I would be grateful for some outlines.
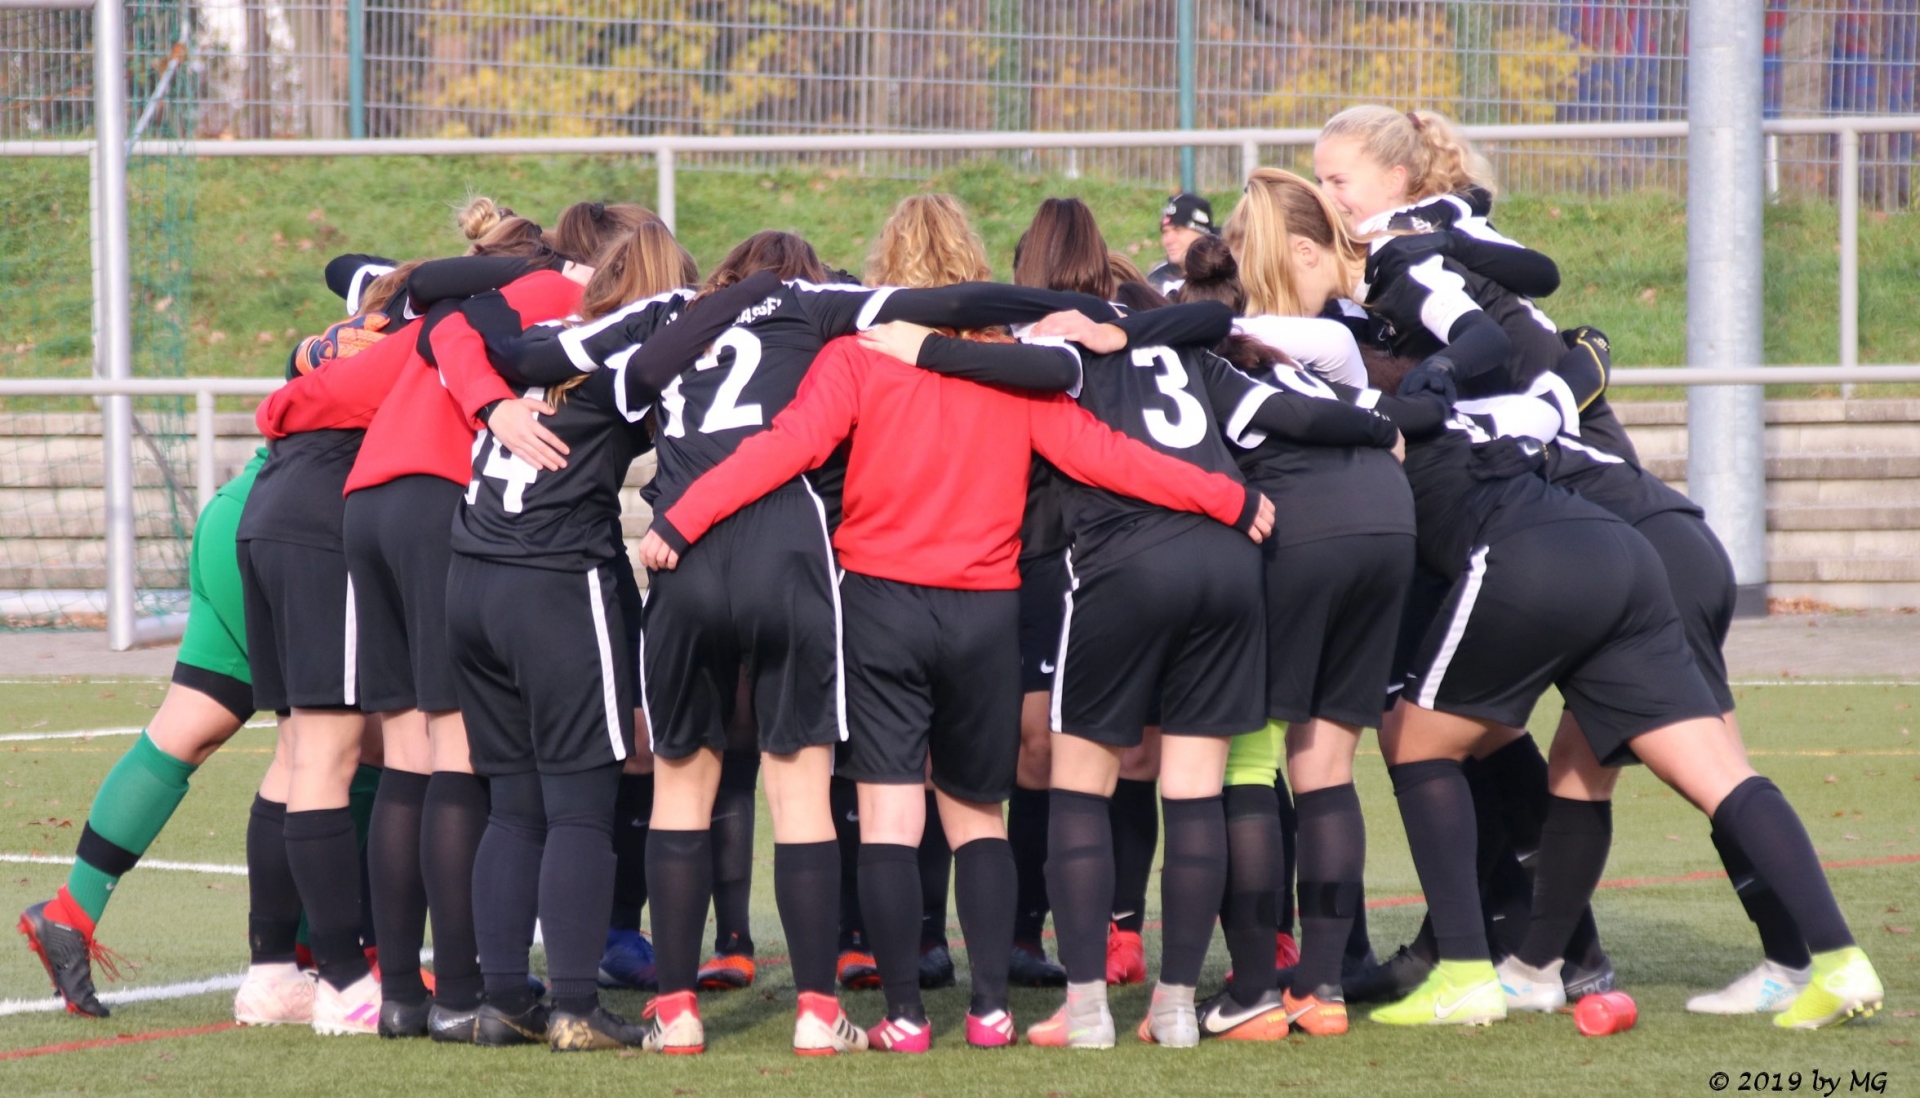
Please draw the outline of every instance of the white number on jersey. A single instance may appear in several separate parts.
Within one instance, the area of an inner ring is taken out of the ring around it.
[[[714,343],[711,350],[694,363],[695,370],[706,371],[720,367],[720,353],[725,350],[733,351],[732,363],[700,425],[700,432],[707,433],[762,425],[764,421],[763,409],[759,403],[742,404],[738,403],[762,359],[762,344],[750,330],[736,327],[728,329]],[[685,399],[681,392],[681,378],[677,377],[661,394],[661,405],[669,421],[662,434],[671,437],[685,437],[684,407]]]
[[[1172,449],[1187,449],[1206,438],[1208,427],[1205,411],[1199,400],[1185,390],[1189,377],[1178,355],[1166,347],[1147,347],[1134,350],[1131,355],[1132,364],[1137,367],[1159,370],[1154,377],[1156,388],[1173,401],[1173,416],[1154,408],[1144,409],[1145,426],[1156,441]]]
[[[502,497],[503,510],[511,515],[523,512],[525,490],[536,481],[539,470],[518,455],[511,452],[488,430],[482,429],[476,434],[471,454],[472,460],[478,460],[482,447],[490,445],[490,451],[481,470],[481,476],[504,482]],[[479,478],[471,479],[465,498],[469,506],[476,504],[480,485]],[[524,395],[529,399],[544,400],[545,387],[530,387]]]

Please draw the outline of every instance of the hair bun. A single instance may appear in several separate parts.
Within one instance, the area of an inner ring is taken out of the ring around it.
[[[1219,283],[1232,281],[1238,278],[1237,263],[1225,241],[1218,237],[1208,236],[1193,241],[1189,246],[1182,263],[1185,278],[1190,283]]]
[[[456,222],[463,235],[470,241],[478,241],[507,218],[513,216],[511,209],[497,204],[492,198],[477,195],[469,200],[456,214]]]

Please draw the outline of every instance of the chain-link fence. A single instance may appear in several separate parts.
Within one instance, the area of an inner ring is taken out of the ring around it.
[[[1161,129],[1179,119],[1179,0],[197,0],[192,43],[197,129],[202,136],[287,137]],[[1687,5],[1681,0],[1414,0],[1195,0],[1195,117],[1199,127],[1315,125],[1353,101],[1436,107],[1475,123],[1683,119]],[[1766,0],[1767,106],[1775,117],[1913,112],[1920,0]],[[3,13],[0,137],[68,134],[87,125],[87,13]],[[1678,186],[1685,154],[1679,141],[1491,149],[1512,190],[1596,193],[1642,186]],[[1911,198],[1912,136],[1870,139],[1862,151],[1868,202],[1903,207]],[[1830,194],[1836,149],[1828,137],[1783,140],[1773,150],[1780,187],[1792,194]],[[1066,167],[1165,179],[1174,171],[1172,154],[1084,154]],[[887,159],[880,170],[912,171],[941,166],[938,158]],[[1230,180],[1238,167],[1225,157],[1201,162],[1203,177]]]

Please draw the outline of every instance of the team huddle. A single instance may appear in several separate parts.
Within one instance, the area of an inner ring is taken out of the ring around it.
[[[1158,971],[1139,1039],[1167,1046],[1346,1034],[1354,1006],[1382,1025],[1479,1025],[1613,991],[1614,971],[1589,905],[1608,856],[1617,768],[1639,763],[1700,810],[1765,955],[1757,967],[1687,1007],[1813,1029],[1874,1013],[1885,998],[1791,805],[1746,759],[1721,650],[1734,610],[1733,570],[1697,505],[1644,470],[1606,395],[1611,348],[1594,328],[1561,328],[1534,303],[1559,286],[1555,262],[1495,232],[1485,164],[1442,115],[1357,106],[1330,119],[1313,151],[1315,181],[1259,168],[1223,226],[1196,195],[1170,199],[1160,225],[1169,260],[1147,275],[1113,251],[1078,199],[1043,201],[999,285],[959,202],[933,193],[899,202],[858,278],[830,268],[794,233],[757,232],[704,276],[659,217],[636,205],[577,203],[549,229],[482,198],[461,211],[467,254],[422,262],[342,255],[326,268],[349,318],[301,342],[255,420],[270,443],[200,516],[192,551],[192,613],[166,702],[100,787],[67,885],[19,923],[71,1012],[98,1017],[96,925],[111,895],[184,798],[192,772],[259,710],[279,715],[279,742],[247,823],[250,966],[234,1002],[238,1022],[460,1043],[701,1053],[700,992],[749,987],[757,975],[747,914],[757,788],[774,829],[773,886],[796,991],[795,1053],[927,1052],[933,1037],[921,990],[956,982],[947,929],[949,879],[970,983],[968,1045],[1111,1048],[1118,1038],[1107,987],[1147,979],[1142,931],[1151,865],[1162,858]],[[1365,921],[1365,835],[1353,759],[1375,728],[1429,912],[1416,939],[1380,961]],[[651,451],[650,525],[626,529],[621,494],[633,463]],[[1063,988],[1057,1012],[1018,1029],[1008,1004],[1011,985]],[[1566,705],[1545,755],[1524,726],[1550,685]],[[655,992],[637,1022],[600,1005],[603,986]],[[1232,962],[1224,988],[1199,987],[1217,923]],[[839,995],[879,988],[884,1012],[863,1029]],[[529,973],[537,923],[547,979]],[[625,547],[638,534],[644,590]]]

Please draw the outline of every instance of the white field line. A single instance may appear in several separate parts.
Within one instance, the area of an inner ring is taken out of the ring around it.
[[[184,862],[155,859],[142,859],[136,868],[140,870],[161,870],[239,876],[247,876],[247,867],[242,864]],[[0,853],[0,863],[70,866],[75,862],[75,857],[8,853]]]
[[[135,736],[145,731],[144,726],[56,732],[0,734],[0,743],[72,739],[88,739],[100,737]],[[253,721],[242,726],[247,729],[270,728],[275,727],[274,722]]]
[[[241,985],[243,972],[199,980],[105,992],[98,997],[110,1006],[140,1002],[178,999],[216,992],[235,990]],[[64,1000],[51,994],[43,998],[0,1000],[0,1017],[19,1014],[60,1012],[65,1009]]]
[[[1889,686],[1908,687],[1920,685],[1920,680],[1886,679],[1803,679],[1798,677],[1789,679],[1750,679],[1732,680],[1729,685],[1741,687],[1809,686]]]

